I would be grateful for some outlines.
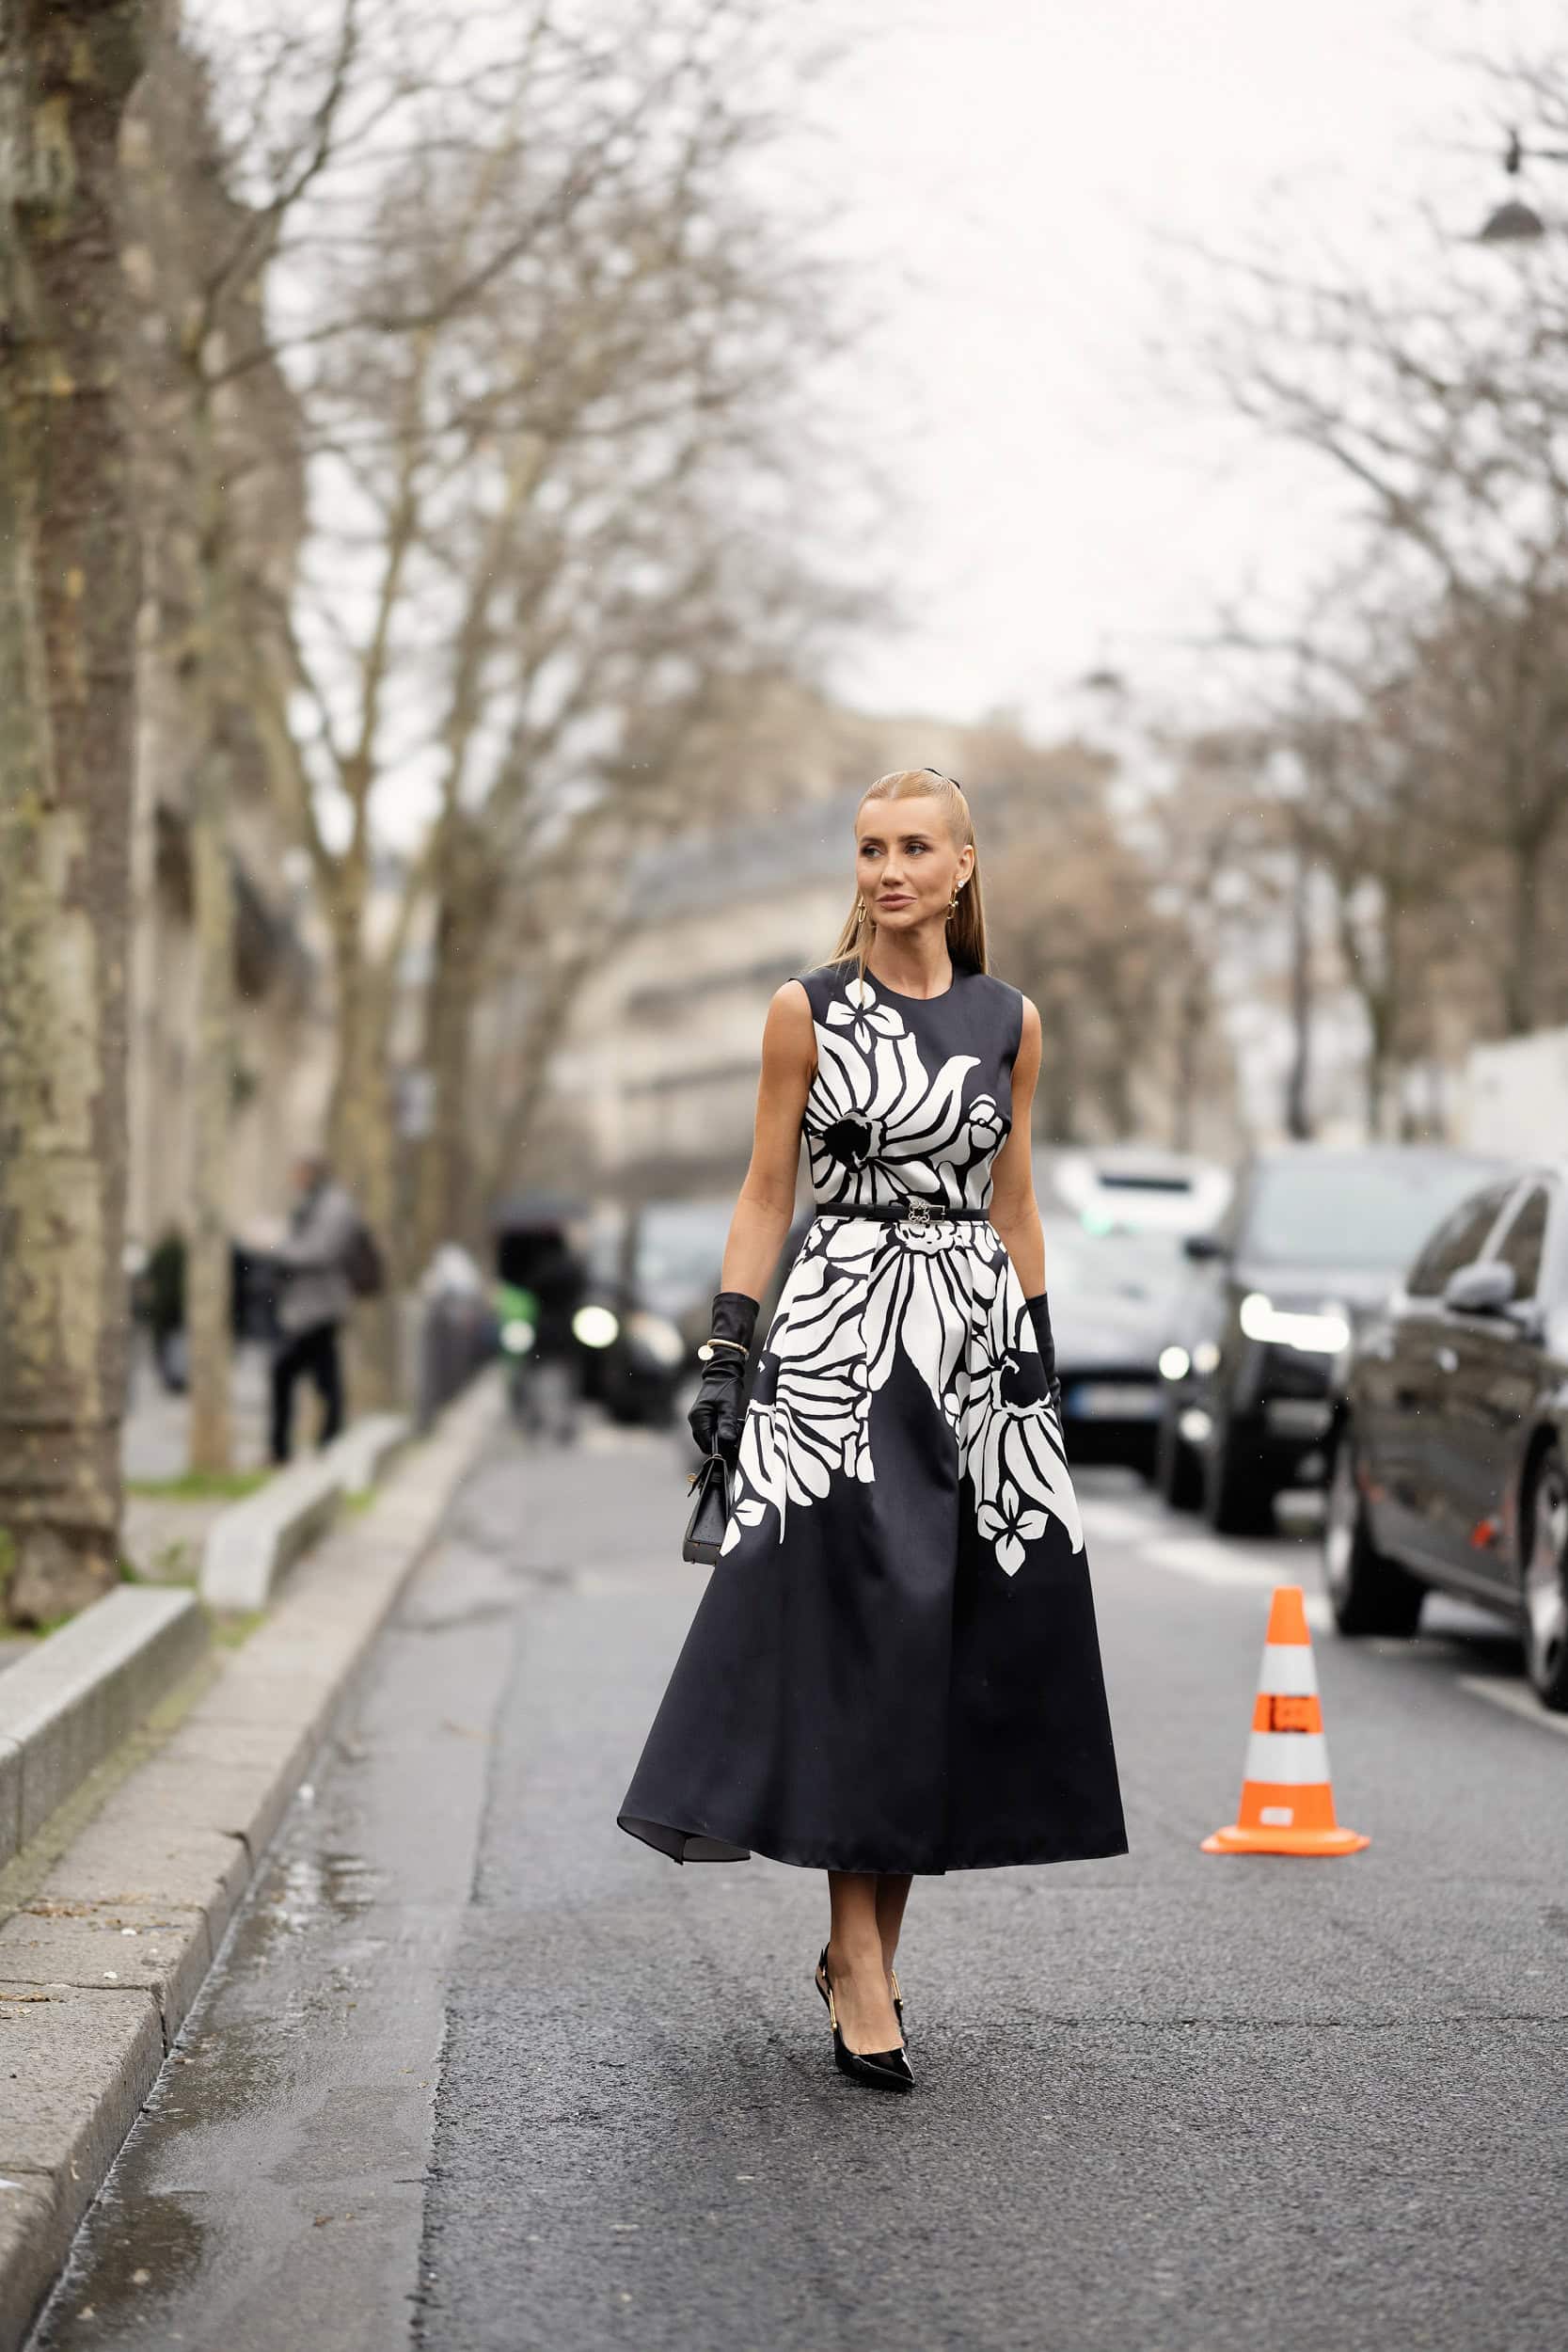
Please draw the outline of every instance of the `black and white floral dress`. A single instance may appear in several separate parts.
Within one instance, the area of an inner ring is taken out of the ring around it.
[[[811,1224],[762,1341],[722,1546],[618,1816],[620,1825],[679,1860],[742,1860],[752,1850],[791,1865],[913,1874],[1121,1853],[1126,1839],[1080,1515],[1023,1295],[1003,1241],[986,1218],[929,1220],[919,1204],[987,1207],[994,1158],[1011,1125],[1011,1073],[1022,1028],[1020,991],[956,960],[950,987],[931,999],[905,996],[859,973],[854,960],[797,975],[811,999],[818,1060],[802,1120],[818,1208],[901,1204],[905,1217],[822,1216]]]

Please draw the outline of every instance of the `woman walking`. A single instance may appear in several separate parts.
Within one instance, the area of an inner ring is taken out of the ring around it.
[[[731,1511],[714,1567],[618,1817],[621,1826],[679,1861],[768,1858],[828,1872],[831,1931],[816,1971],[841,2070],[878,2089],[912,2087],[894,1955],[913,1875],[1117,1854],[1126,1841],[1082,1529],[1065,1456],[1030,1152],[1030,1109],[1040,1059],[1040,1021],[1032,1001],[988,971],[974,823],[958,785],[929,769],[886,775],[868,789],[855,818],[855,901],[831,961],[783,982],[766,1018],[752,1157],[729,1230],[701,1391],[689,1417],[697,1444],[732,1463]],[[805,1132],[816,1212],[763,1338],[749,1402],[741,1398],[762,1296],[792,1218],[801,1131]]]

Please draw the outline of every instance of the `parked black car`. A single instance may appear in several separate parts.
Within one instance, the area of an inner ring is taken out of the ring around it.
[[[580,1287],[570,1317],[575,1370],[582,1398],[599,1405],[617,1422],[662,1426],[670,1424],[686,1352],[681,1334],[669,1316],[651,1305],[634,1271],[626,1269],[620,1246],[595,1231],[587,1202],[538,1192],[506,1203],[493,1215],[498,1279],[531,1289],[541,1253],[556,1257],[576,1232],[591,1233],[580,1262]]]
[[[1504,1169],[1498,1160],[1437,1148],[1395,1146],[1344,1151],[1297,1145],[1260,1154],[1241,1171],[1227,1212],[1212,1233],[1188,1236],[1183,1248],[1204,1272],[1162,1358],[1163,1392],[1156,1476],[1162,1494],[1178,1506],[1196,1501],[1216,1531],[1262,1532],[1271,1525],[1275,1498],[1287,1486],[1322,1482],[1326,1470],[1333,1369],[1361,1319],[1385,1301],[1420,1242],[1459,1200]]]
[[[1359,1330],[1336,1408],[1324,1538],[1324,1578],[1337,1625],[1346,1634],[1413,1635],[1427,1588],[1436,1585],[1517,1623],[1531,1683],[1549,1708],[1568,1711],[1568,1164],[1533,1168],[1472,1191],[1441,1223],[1384,1310]]]
[[[699,1198],[659,1198],[644,1201],[631,1213],[622,1245],[622,1264],[635,1284],[641,1305],[672,1326],[681,1337],[684,1371],[693,1375],[699,1370],[696,1348],[706,1337],[710,1326],[712,1295],[721,1286],[722,1257],[734,1209],[733,1197],[709,1196]]]
[[[1108,1229],[1048,1216],[1042,1219],[1046,1277],[1069,1459],[1073,1465],[1114,1461],[1151,1474],[1162,1388],[1158,1360],[1175,1312],[1175,1300],[1194,1274],[1177,1233]]]

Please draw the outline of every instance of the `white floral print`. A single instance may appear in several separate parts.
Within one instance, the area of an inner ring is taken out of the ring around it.
[[[874,985],[868,981],[862,995],[852,977],[841,996],[829,1005],[826,1023],[816,1024],[819,1064],[808,1098],[804,1120],[816,1196],[818,1201],[851,1204],[921,1198],[956,1203],[966,1196],[942,1183],[943,1166],[992,1153],[970,1136],[962,1091],[963,1075],[978,1063],[975,1055],[950,1056],[934,1078],[928,1074],[900,1013],[878,1001]]]
[[[1077,1552],[1084,1545],[1079,1513],[1029,1316],[1005,1244],[982,1218],[918,1225],[847,1216],[814,1223],[792,1268],[766,1339],[757,1385],[745,1419],[723,1553],[775,1509],[782,1542],[788,1509],[821,1502],[838,1478],[875,1483],[870,1408],[902,1351],[953,1433],[961,1472],[973,1486],[975,1525],[1006,1575],[1014,1576],[1055,1519]],[[990,1166],[1011,1121],[990,1092],[963,1101],[962,1081],[979,1057],[952,1054],[932,1078],[901,1015],[851,978],[816,1026],[819,1060],[803,1118],[819,1204],[930,1201],[984,1208],[990,1196]]]

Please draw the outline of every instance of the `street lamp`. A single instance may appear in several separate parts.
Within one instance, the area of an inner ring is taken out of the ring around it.
[[[1536,242],[1547,232],[1543,217],[1517,195],[1511,195],[1493,210],[1478,232],[1476,241],[1491,244]],[[1511,178],[1518,176],[1527,153],[1517,131],[1510,131],[1503,167]],[[1568,162],[1568,151],[1538,148],[1528,150],[1531,159],[1555,162]]]

